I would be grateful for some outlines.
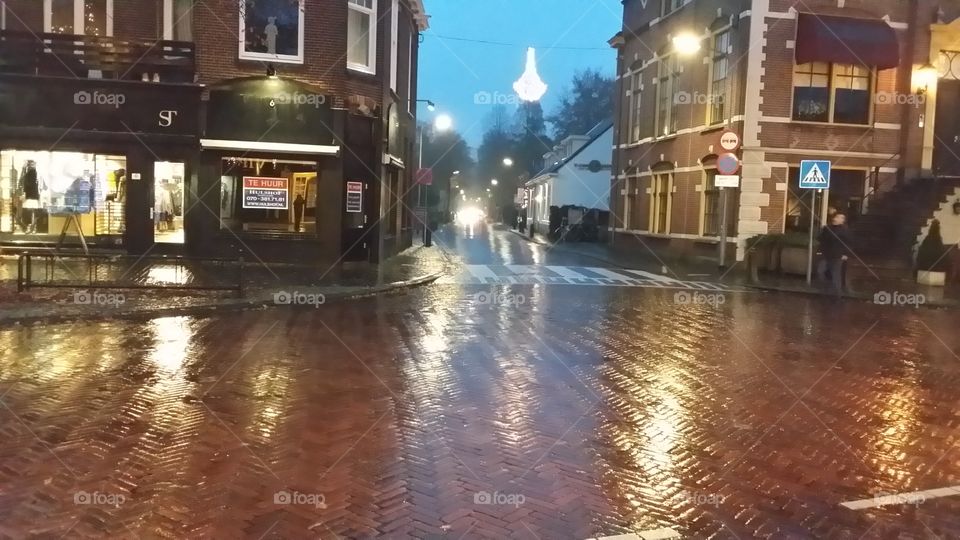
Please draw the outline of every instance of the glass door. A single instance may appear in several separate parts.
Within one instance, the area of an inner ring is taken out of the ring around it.
[[[184,218],[185,184],[185,164],[181,162],[155,162],[154,167],[153,219],[154,225],[154,239],[155,243],[172,244],[183,244],[185,240]]]

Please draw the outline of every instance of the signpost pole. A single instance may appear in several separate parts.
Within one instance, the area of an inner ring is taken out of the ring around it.
[[[721,211],[720,238],[719,261],[719,266],[721,269],[726,267],[727,233],[727,214],[728,210],[727,205],[727,189],[724,187],[720,187],[721,195]]]
[[[812,285],[813,279],[814,244],[816,225],[816,207],[817,195],[820,190],[812,191],[811,192],[812,199],[810,207],[811,218],[810,222],[807,271],[807,284],[808,286]]]

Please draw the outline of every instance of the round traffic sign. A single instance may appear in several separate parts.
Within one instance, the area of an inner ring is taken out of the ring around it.
[[[721,134],[720,141],[720,146],[725,150],[729,152],[733,152],[739,149],[741,142],[740,137],[735,131],[726,130]]]
[[[732,153],[724,153],[719,156],[716,162],[718,173],[724,175],[733,175],[737,173],[740,167],[740,162],[736,155]]]

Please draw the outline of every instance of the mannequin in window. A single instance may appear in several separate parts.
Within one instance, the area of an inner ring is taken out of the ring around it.
[[[110,201],[122,202],[125,200],[126,184],[126,170],[121,168],[107,174],[108,193],[105,200]]]
[[[268,23],[265,27],[264,31],[266,39],[267,54],[276,54],[276,45],[278,33],[278,28],[276,24],[276,17],[268,17]]]
[[[36,210],[40,208],[40,184],[36,168],[36,163],[32,160],[28,160],[22,169],[18,184],[18,192],[23,199],[22,208],[28,212],[29,216],[28,224],[25,228],[24,232],[28,234],[36,234]]]
[[[297,194],[297,195],[293,204],[294,210],[294,232],[301,233],[301,224],[303,216],[305,204],[306,202],[302,194]]]

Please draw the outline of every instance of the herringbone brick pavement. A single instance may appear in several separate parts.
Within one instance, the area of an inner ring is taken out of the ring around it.
[[[407,295],[313,309],[256,311],[204,319],[182,318],[0,329],[0,538],[583,538],[670,526],[689,538],[947,538],[960,536],[960,496],[852,512],[839,502],[960,484],[960,417],[958,339],[953,314],[777,296],[729,294],[721,305],[677,305],[671,291],[517,286],[497,290],[515,295],[511,304],[477,302],[476,287],[441,285]]]

